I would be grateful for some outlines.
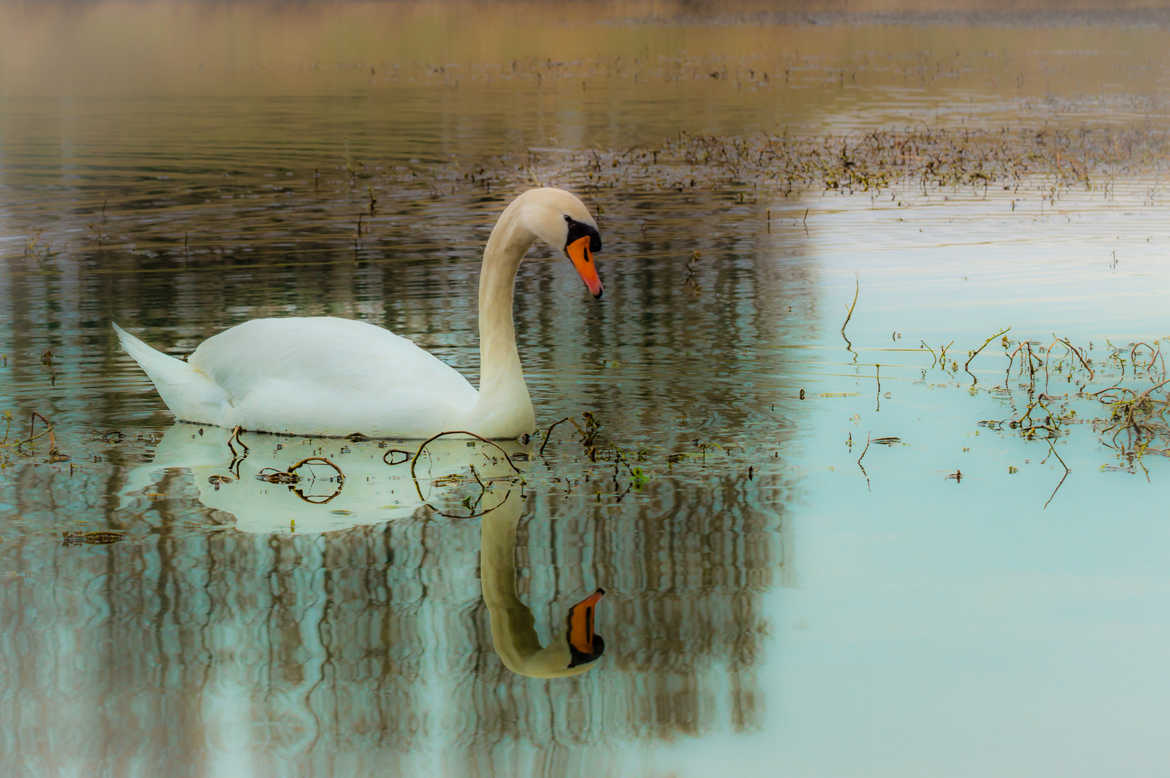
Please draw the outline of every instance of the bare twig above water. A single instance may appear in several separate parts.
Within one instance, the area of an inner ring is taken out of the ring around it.
[[[855,293],[848,309],[846,317],[841,328],[841,334],[847,345],[847,350],[853,353],[855,362],[857,355],[852,346],[851,342],[845,333],[846,328],[852,317],[859,295],[859,279],[855,279]]]
[[[1008,327],[988,337],[979,347],[968,354],[968,358],[964,365],[964,371],[973,378],[972,387],[977,383],[977,377],[970,371],[969,367],[974,358],[995,339],[1004,335],[1012,328]]]
[[[537,454],[543,458],[544,452],[553,431],[557,426],[565,422],[569,422],[577,429],[579,433],[584,434],[577,422],[571,417],[563,417],[550,425],[546,431],[540,448]]]
[[[926,340],[921,340],[920,343],[921,347],[928,351],[932,357],[932,363],[931,368],[933,369],[938,363],[938,356],[936,352],[924,341]]]
[[[42,437],[49,436],[49,449],[48,458],[50,462],[60,462],[70,459],[58,449],[55,437],[54,427],[46,417],[35,411],[31,411],[28,434],[23,440],[7,443],[8,431],[6,427],[4,441],[0,445],[11,446],[20,454],[24,454],[22,448],[26,445],[34,442]],[[45,428],[40,433],[36,432],[35,428],[38,418]],[[10,418],[6,414],[6,420]]]
[[[1088,381],[1093,380],[1094,372],[1089,363],[1080,350],[1070,343],[1067,339],[1054,336],[1054,339],[1045,352],[1044,365],[1044,391],[1048,393],[1050,377],[1050,367],[1053,361],[1053,350],[1058,344],[1064,346],[1068,355],[1075,356],[1079,363],[1089,374]],[[1058,372],[1062,372],[1064,357],[1055,365]],[[1067,375],[1071,383],[1074,368],[1070,367]],[[1082,389],[1087,381],[1081,384]]]

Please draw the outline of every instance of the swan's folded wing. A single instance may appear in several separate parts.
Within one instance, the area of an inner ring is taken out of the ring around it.
[[[208,375],[228,393],[239,416],[233,422],[252,429],[320,434],[408,434],[401,424],[421,430],[442,424],[445,418],[467,412],[475,403],[476,390],[456,371],[403,337],[364,322],[328,317],[251,320],[206,340],[191,357],[190,362]]]

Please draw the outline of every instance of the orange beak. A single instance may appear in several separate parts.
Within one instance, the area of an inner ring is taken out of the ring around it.
[[[568,245],[565,250],[575,268],[585,283],[590,293],[596,298],[600,298],[603,293],[603,286],[596,269],[590,248],[590,238],[586,236],[578,239]]]
[[[576,650],[583,654],[592,654],[594,650],[594,615],[596,604],[605,594],[604,589],[598,588],[595,592],[571,608],[569,616],[569,641]]]

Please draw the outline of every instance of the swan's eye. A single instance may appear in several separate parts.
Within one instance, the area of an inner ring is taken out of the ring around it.
[[[565,246],[567,248],[571,244],[583,237],[588,237],[590,245],[589,247],[592,252],[597,252],[601,251],[601,239],[597,230],[592,226],[575,220],[568,215],[564,215],[568,227]]]

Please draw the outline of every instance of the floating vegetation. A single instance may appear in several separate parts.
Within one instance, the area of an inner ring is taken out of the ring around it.
[[[516,477],[523,472],[516,466],[508,452],[496,442],[466,430],[451,430],[438,433],[421,443],[410,459],[410,474],[421,502],[435,514],[449,518],[466,519],[482,517],[504,504],[511,492],[511,488],[496,504],[480,509],[480,504],[487,492],[488,488],[473,465],[469,467],[470,474],[479,488],[479,494],[473,499],[469,496],[462,499],[462,504],[468,510],[467,514],[459,514],[443,511],[431,503],[423,493],[416,469],[419,460],[426,451],[427,447],[441,438],[455,436],[475,439],[494,448],[508,465]],[[461,484],[464,480],[459,474],[447,474],[431,481],[434,486],[453,486]],[[408,452],[392,449],[382,458],[390,466],[404,463],[402,461],[391,462],[386,458],[392,453],[406,454]],[[489,481],[504,480],[515,482],[514,476],[501,479],[489,479]],[[496,459],[492,464],[498,464],[500,460]]]
[[[70,457],[62,452],[58,447],[53,426],[46,417],[35,411],[30,412],[28,431],[25,437],[15,440],[11,439],[13,416],[11,411],[0,412],[0,419],[4,424],[4,432],[0,442],[0,469],[13,465],[18,457],[35,457],[35,447],[31,445],[43,438],[48,437],[49,447],[46,462],[53,463],[69,461]],[[41,421],[41,428],[38,432],[37,421]]]
[[[628,194],[707,191],[737,203],[764,202],[768,232],[785,212],[775,201],[810,193],[864,194],[874,201],[900,208],[959,193],[986,198],[993,189],[1011,193],[1011,210],[1027,196],[1052,206],[1068,191],[1098,192],[1106,201],[1117,197],[1117,182],[1170,172],[1170,129],[1149,124],[1037,127],[1022,123],[993,129],[922,125],[843,134],[781,130],[752,136],[681,134],[660,142],[620,149],[526,149],[509,154],[451,159],[427,165],[355,160],[350,154],[301,171],[314,203],[313,213],[297,212],[330,245],[352,252],[384,252],[387,226],[399,209],[464,193],[478,196],[533,185],[564,186],[584,193],[612,190]],[[102,199],[100,221],[76,229],[52,234],[61,251],[101,252],[125,247],[138,269],[170,270],[174,261],[222,263],[237,250],[230,234],[191,245],[188,226],[158,220],[129,222],[114,200],[109,217]],[[256,213],[285,212],[287,189],[264,183],[235,185],[233,196],[257,199]],[[51,267],[45,226],[27,225],[23,255],[42,274]],[[808,231],[810,210],[804,203],[787,210],[790,225]],[[693,272],[686,287],[693,295],[701,292]],[[1156,204],[1155,188],[1147,190],[1144,207]]]
[[[256,473],[256,478],[269,483],[287,485],[289,489],[304,501],[316,504],[328,503],[340,494],[346,478],[340,467],[326,457],[320,456],[306,457],[283,471],[273,467],[264,467]],[[319,483],[323,483],[333,488],[326,494],[306,493],[309,486]],[[319,476],[313,465],[325,466],[333,470],[331,475]],[[304,467],[307,475],[298,472]]]
[[[67,531],[62,533],[62,545],[66,546],[83,545],[107,545],[119,542],[126,537],[126,531],[108,530],[101,530],[97,531],[77,532]]]
[[[646,461],[649,452],[644,450],[632,451],[618,445],[612,440],[601,434],[602,425],[593,413],[583,411],[580,424],[573,417],[565,417],[551,424],[545,433],[539,454],[543,459],[545,449],[555,427],[567,422],[576,429],[582,453],[592,463],[605,463],[613,466],[611,477],[619,502],[630,490],[639,491],[652,480],[652,475],[639,465],[633,463]],[[684,459],[686,455],[676,453],[666,456],[667,467]],[[694,441],[699,450],[698,456],[705,457],[708,445]]]
[[[714,184],[772,190],[784,196],[800,191],[877,192],[911,184],[924,196],[932,190],[966,188],[984,192],[994,185],[1014,192],[1029,181],[1046,181],[1046,197],[1053,201],[1062,189],[1107,190],[1114,178],[1137,172],[1166,170],[1170,131],[1152,126],[1130,127],[1087,126],[1076,128],[1003,127],[996,129],[939,127],[876,130],[848,135],[765,134],[751,138],[680,134],[660,147],[602,155],[593,167],[606,173],[595,177],[597,186],[663,185],[679,190]]]
[[[1000,420],[981,420],[978,425],[989,429],[1014,431],[1027,440],[1042,439],[1050,444],[1050,452],[1068,472],[1068,467],[1051,444],[1068,432],[1071,424],[1089,424],[1101,437],[1102,444],[1115,452],[1129,473],[1140,469],[1149,477],[1142,459],[1148,454],[1170,457],[1170,380],[1160,342],[1135,342],[1120,346],[1107,343],[1104,355],[1092,344],[1077,346],[1068,338],[1054,335],[1049,343],[1027,340],[1012,341],[1007,337],[1010,327],[996,332],[969,353],[964,369],[973,378],[973,387],[979,381],[970,368],[972,360],[998,337],[1006,365],[1002,382],[990,388],[1009,397],[1019,390],[1026,397],[1012,417]],[[945,361],[924,343],[922,348],[932,355],[933,363],[946,369]],[[1081,415],[1073,404],[1091,401],[1087,415]],[[1062,379],[1066,388],[1062,392],[1054,385]],[[1102,415],[1091,411],[1095,407],[1106,412]]]
[[[963,367],[965,372],[972,377],[972,385],[974,386],[977,382],[977,377],[970,370],[970,364],[975,358],[981,352],[997,337],[1006,336],[1006,333],[1012,328],[1008,327],[990,336],[977,348],[968,352],[968,358]]]

